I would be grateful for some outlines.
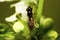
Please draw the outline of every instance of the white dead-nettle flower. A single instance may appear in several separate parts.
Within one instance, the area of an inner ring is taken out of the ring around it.
[[[28,7],[24,1],[21,1],[15,4],[10,5],[10,7],[15,7],[15,13],[9,17],[8,16],[5,20],[9,22],[15,21],[17,19],[16,16],[16,15],[21,13],[22,15],[22,19],[26,21],[27,21],[27,10],[26,12],[27,7]]]
[[[35,3],[36,5],[37,1],[35,0],[28,0],[30,1],[26,0],[21,0],[20,2],[10,5],[10,7],[15,7],[15,13],[9,17],[8,16],[5,20],[8,22],[12,22],[16,20],[17,20],[16,15],[21,13],[22,14],[22,18],[25,22],[26,21],[28,20],[27,13],[26,8],[27,10],[27,8],[30,4],[29,3]],[[32,5],[33,4],[31,4],[31,5]]]

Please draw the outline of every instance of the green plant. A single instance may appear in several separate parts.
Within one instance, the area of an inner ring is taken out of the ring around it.
[[[44,0],[38,0],[38,3],[36,4],[36,0],[30,0],[29,1],[27,0],[25,1],[25,0],[22,0],[23,2],[20,1],[21,3],[25,2],[26,4],[28,4],[28,6],[30,6],[32,8],[32,10],[29,10],[29,12],[31,12],[32,13],[33,12],[33,14],[32,17],[30,18],[30,17],[28,17],[29,18],[27,22],[26,21],[24,21],[24,19],[22,19],[22,15],[18,13],[17,15],[15,14],[12,16],[14,18],[15,16],[16,20],[15,21],[10,21],[10,20],[13,20],[11,19],[9,20],[9,22],[7,21],[9,23],[10,26],[8,26],[8,29],[7,26],[5,24],[0,24],[0,31],[1,33],[0,33],[0,40],[56,40],[57,37],[58,37],[58,33],[55,30],[53,30],[53,23],[54,23],[52,18],[46,18],[42,16],[43,4],[44,4]],[[32,23],[31,21],[32,21],[32,19],[33,19],[34,23],[33,27],[32,27],[34,29],[30,30],[30,28],[31,26],[28,23],[31,22],[30,24]],[[31,18],[33,18],[31,19]],[[12,27],[10,28],[10,27]],[[21,11],[21,10],[20,10]],[[25,16],[24,16],[25,17]],[[29,26],[30,26],[30,27]],[[10,30],[9,30],[10,29]],[[11,30],[12,29],[12,30]]]

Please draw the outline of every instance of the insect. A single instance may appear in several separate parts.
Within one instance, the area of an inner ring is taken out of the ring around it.
[[[33,30],[34,25],[34,21],[33,16],[32,9],[29,5],[28,8],[25,10],[27,10],[28,22],[28,23],[30,30]]]

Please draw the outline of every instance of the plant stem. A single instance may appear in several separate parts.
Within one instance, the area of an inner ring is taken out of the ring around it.
[[[39,25],[40,23],[40,17],[42,16],[42,12],[44,0],[39,0],[38,8],[36,16],[36,20]]]

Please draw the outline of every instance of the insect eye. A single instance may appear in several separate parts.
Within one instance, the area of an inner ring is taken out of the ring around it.
[[[29,6],[28,5],[27,11],[32,11],[32,8]]]

